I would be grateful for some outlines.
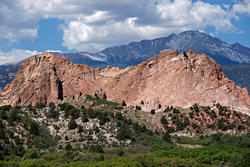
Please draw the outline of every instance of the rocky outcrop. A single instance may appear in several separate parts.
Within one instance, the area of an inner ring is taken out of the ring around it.
[[[179,54],[177,50],[164,50],[158,55],[136,66],[130,66],[124,69],[120,69],[116,67],[108,67],[104,69],[88,67],[88,66],[71,63],[63,57],[58,57],[46,52],[40,55],[27,59],[20,68],[15,79],[8,85],[4,89],[0,97],[0,104],[4,105],[8,104],[13,105],[34,105],[37,103],[48,103],[50,102],[59,103],[66,100],[78,97],[85,94],[93,94],[96,92],[104,92],[108,100],[121,102],[123,99],[127,104],[138,105],[143,99],[144,103],[142,109],[147,110],[156,109],[170,105],[174,106],[187,107],[197,103],[201,105],[211,105],[218,103],[246,113],[250,113],[250,100],[247,89],[242,89],[236,85],[225,76],[220,67],[214,60],[204,54],[200,55],[190,51]]]

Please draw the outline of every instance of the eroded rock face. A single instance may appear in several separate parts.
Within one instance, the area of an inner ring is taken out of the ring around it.
[[[4,105],[8,104],[13,105],[34,105],[37,103],[48,103],[50,102],[59,103],[68,99],[75,98],[85,94],[93,94],[98,91],[104,92],[109,100],[121,102],[123,99],[128,104],[137,105],[143,100],[145,104],[141,107],[145,110],[159,109],[159,106],[163,108],[169,105],[183,107],[188,107],[196,103],[203,105],[212,105],[216,103],[227,106],[246,113],[250,113],[250,99],[246,88],[242,89],[236,85],[225,76],[220,67],[215,61],[204,54],[200,55],[190,51],[178,55],[178,50],[164,50],[158,55],[136,66],[130,66],[125,69],[120,69],[116,67],[107,67],[106,69],[94,68],[83,65],[75,64],[71,63],[64,58],[45,53],[26,60],[19,70],[15,79],[8,85],[4,89],[0,97],[0,105]]]

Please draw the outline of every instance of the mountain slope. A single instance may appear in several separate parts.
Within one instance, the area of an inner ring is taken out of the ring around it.
[[[223,41],[219,39],[198,31],[186,31],[179,34],[171,34],[170,36],[151,40],[143,40],[139,42],[133,42],[126,45],[108,48],[100,52],[107,56],[107,61],[112,64],[120,65],[121,67],[129,65],[134,65],[146,60],[151,57],[157,54],[162,50],[167,49],[176,49],[181,52],[189,50],[193,50],[195,52],[200,54],[204,53],[216,60],[220,65],[236,64],[243,63],[250,63],[250,48],[245,47],[237,43],[234,44]]]
[[[124,99],[128,104],[135,105],[145,102],[143,110],[148,111],[152,109],[158,110],[162,106],[166,106],[170,105],[182,107],[187,107],[197,103],[201,105],[208,106],[218,103],[249,114],[250,104],[250,100],[247,90],[237,86],[223,74],[220,67],[215,61],[204,54],[200,55],[190,51],[180,54],[175,50],[165,50],[158,55],[136,66],[131,66],[124,69],[120,69],[116,67],[109,67],[105,69],[96,69],[84,65],[74,64],[62,57],[55,56],[49,53],[44,53],[26,60],[19,70],[15,79],[4,90],[1,95],[0,100],[0,105],[34,105],[38,103],[43,103],[47,104],[50,102],[58,103],[79,97],[85,94],[92,94],[96,93],[105,94],[109,100],[120,102]]]
[[[244,64],[242,65],[228,65],[222,66],[222,69],[223,71],[229,79],[233,81],[238,85],[241,87],[246,87],[249,91],[250,89],[250,64]]]
[[[111,47],[105,49],[97,53],[80,52],[74,53],[69,53],[53,52],[54,55],[59,56],[63,56],[73,63],[80,64],[85,64],[89,66],[98,67],[104,68],[110,65],[115,66],[122,68],[126,68],[127,66],[140,64],[142,62],[147,60],[151,57],[160,53],[161,50],[168,49],[176,49],[181,52],[189,50],[193,50],[195,52],[200,54],[204,53],[213,58],[218,64],[223,65],[228,65],[244,63],[250,63],[250,48],[245,47],[237,43],[229,43],[213,37],[204,33],[197,31],[187,31],[177,34],[171,34],[170,36],[151,40],[143,40],[139,42],[132,42],[126,45]],[[13,79],[13,75],[18,71],[19,65],[23,63],[23,61],[18,64],[5,66],[0,66],[0,88],[2,88]],[[241,82],[240,81],[241,86],[247,87],[249,89],[246,84],[241,83],[248,83],[250,81],[245,79]],[[237,83],[232,75],[230,75],[230,80],[231,79]]]
[[[17,72],[20,66],[20,64],[16,64],[18,65],[1,65],[0,68],[0,89],[3,89],[7,83],[9,83],[14,79]]]

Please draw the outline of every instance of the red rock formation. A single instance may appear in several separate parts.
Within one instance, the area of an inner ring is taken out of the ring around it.
[[[196,103],[203,105],[212,105],[216,103],[227,106],[246,113],[250,113],[250,99],[247,90],[237,86],[225,76],[220,67],[213,59],[203,54],[199,55],[191,51],[186,52],[186,54],[178,54],[177,50],[164,50],[158,55],[136,66],[130,66],[125,69],[120,69],[116,67],[107,67],[106,69],[94,68],[83,65],[75,64],[71,63],[63,57],[57,57],[47,53],[27,59],[20,68],[15,79],[8,85],[4,89],[0,97],[0,105],[4,105],[8,104],[15,105],[26,105],[40,103],[48,103],[52,101],[58,103],[72,98],[73,94],[76,98],[83,94],[93,94],[98,91],[105,92],[109,100],[121,102],[124,99],[127,104],[138,105],[142,100],[146,103],[141,108],[145,110],[157,109],[160,103],[162,107],[170,105],[183,107],[187,107]]]

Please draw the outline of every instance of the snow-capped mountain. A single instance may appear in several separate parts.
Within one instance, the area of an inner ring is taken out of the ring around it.
[[[170,36],[151,40],[143,40],[139,42],[132,42],[127,45],[125,45],[104,49],[101,53],[105,54],[107,58],[108,64],[121,64],[132,65],[137,64],[153,56],[158,54],[161,50],[168,49],[176,49],[180,52],[186,51],[191,49],[197,53],[204,53],[215,59],[218,63],[222,65],[237,64],[246,63],[250,63],[250,48],[245,47],[237,43],[231,43],[223,41],[219,39],[198,31],[186,31],[179,34],[171,34]]]

